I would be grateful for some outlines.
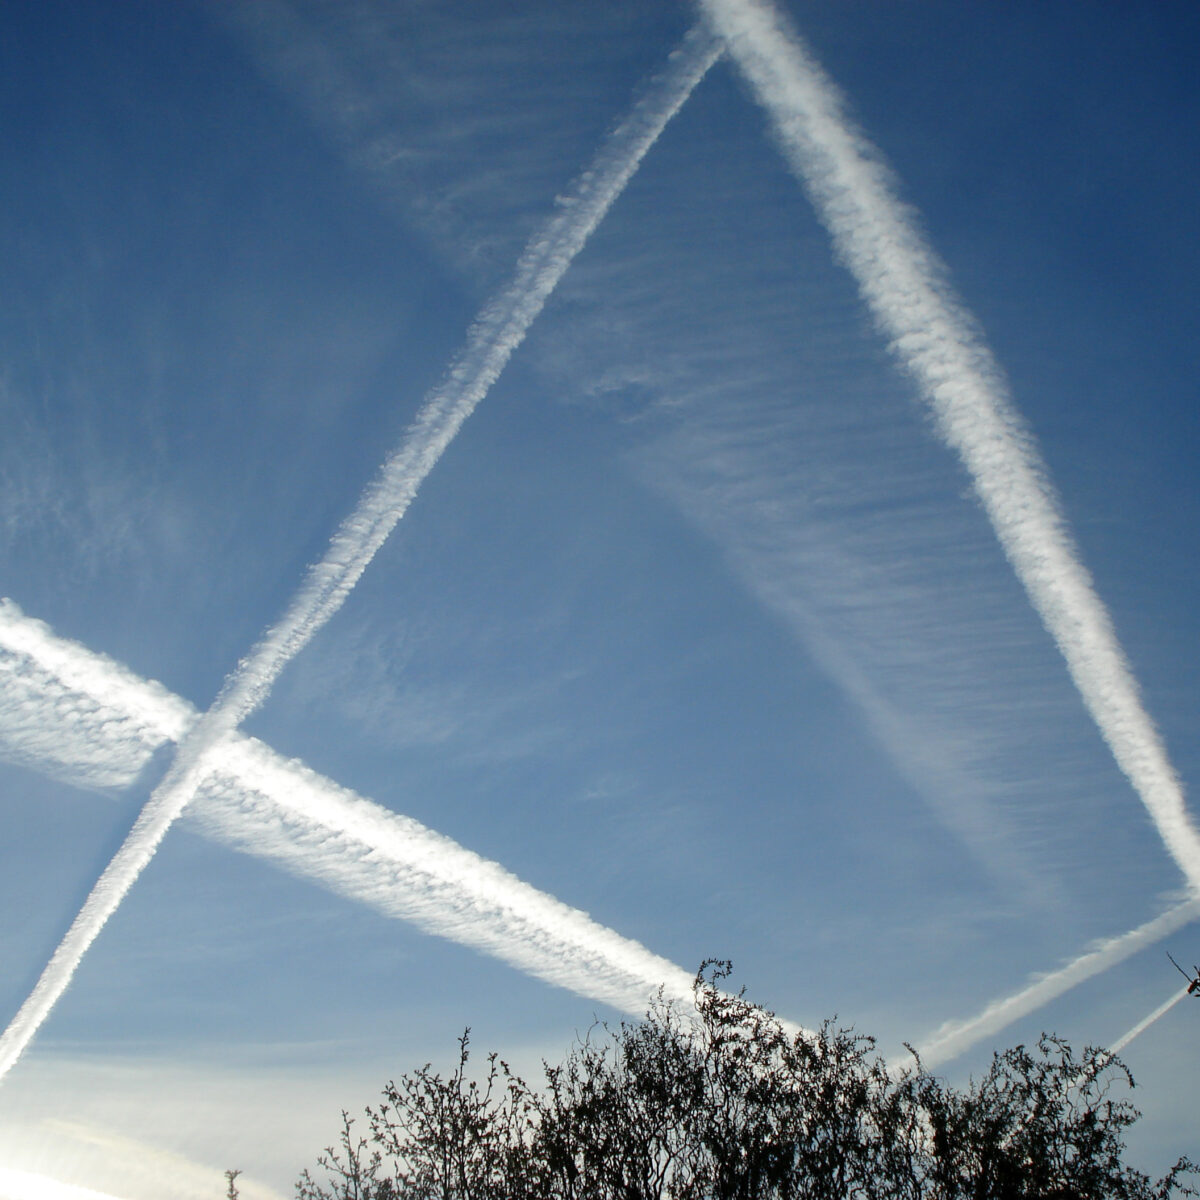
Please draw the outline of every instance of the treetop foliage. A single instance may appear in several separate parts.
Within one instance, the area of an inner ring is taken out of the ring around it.
[[[561,1065],[544,1064],[544,1084],[533,1089],[493,1053],[482,1081],[468,1076],[469,1031],[460,1038],[458,1066],[445,1079],[427,1065],[386,1085],[380,1107],[367,1110],[367,1133],[359,1134],[344,1111],[340,1143],[318,1159],[328,1178],[319,1183],[306,1171],[297,1185],[297,1200],[1035,1200],[1156,1200],[1200,1193],[1185,1181],[1198,1169],[1184,1159],[1158,1182],[1124,1165],[1124,1132],[1140,1115],[1127,1100],[1113,1094],[1134,1084],[1127,1070],[1104,1050],[1088,1049],[1078,1059],[1065,1041],[1045,1035],[1033,1051],[1023,1046],[997,1054],[984,1077],[957,1091],[915,1062],[902,1072],[889,1072],[870,1038],[827,1022],[817,1031],[789,1035],[773,1014],[721,989],[729,964],[714,962],[703,965],[694,985],[695,1012],[658,1000],[642,1022],[598,1027],[575,1045]]]

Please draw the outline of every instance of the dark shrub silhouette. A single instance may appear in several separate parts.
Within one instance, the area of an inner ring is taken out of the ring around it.
[[[659,1001],[641,1023],[598,1027],[557,1066],[546,1065],[544,1086],[532,1089],[493,1054],[482,1082],[468,1078],[468,1035],[460,1039],[458,1066],[446,1079],[426,1066],[387,1085],[361,1136],[345,1112],[340,1142],[318,1160],[328,1176],[322,1184],[305,1172],[297,1186],[299,1200],[863,1200],[1137,1200],[1200,1194],[1185,1182],[1197,1169],[1185,1159],[1157,1183],[1123,1164],[1125,1129],[1139,1117],[1132,1105],[1110,1093],[1133,1082],[1123,1066],[1101,1050],[1086,1050],[1080,1058],[1059,1038],[1043,1037],[1035,1051],[1021,1047],[996,1055],[985,1077],[958,1092],[916,1064],[890,1075],[869,1038],[827,1023],[817,1032],[789,1036],[774,1015],[720,989],[729,965],[708,962],[696,978],[694,1014]]]

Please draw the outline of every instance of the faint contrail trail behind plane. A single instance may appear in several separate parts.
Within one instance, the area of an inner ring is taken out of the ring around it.
[[[1003,375],[972,319],[948,284],[945,269],[920,232],[910,209],[900,202],[878,152],[845,115],[843,99],[784,16],[767,0],[699,0],[700,6],[767,113],[789,167],[805,187],[891,349],[932,412],[942,439],[960,455],[1003,549],[1041,619],[1059,647],[1077,689],[1119,765],[1140,796],[1166,846],[1194,890],[1200,891],[1200,836],[1186,808],[1182,787],[1141,697],[1109,616],[1077,551],[1034,439],[1011,401]]]
[[[621,192],[661,132],[719,56],[720,46],[704,26],[693,29],[623,122],[612,131],[593,163],[560,200],[558,212],[535,234],[519,260],[512,281],[482,311],[443,381],[426,399],[404,441],[388,458],[354,510],[334,535],[325,557],[311,568],[290,606],[228,677],[212,707],[187,732],[166,775],[147,802],[126,839],[98,881],[32,991],[0,1039],[0,1081],[19,1058],[68,985],[82,957],[155,852],[163,837],[211,768],[210,755],[264,700],[280,671],[337,610],[411,502],[424,478],[506,365],[572,261]]]
[[[1108,1051],[1110,1055],[1117,1055],[1137,1037],[1168,1012],[1188,994],[1186,985],[1109,1046]]]
[[[917,1047],[922,1063],[932,1068],[957,1056],[982,1039],[998,1032],[1013,1022],[1043,1006],[1072,988],[1099,974],[1200,917],[1200,898],[1192,898],[1176,904],[1148,922],[1124,934],[1103,940],[1075,959],[1054,971],[1036,978],[1018,992],[994,1002],[972,1019],[947,1023]]]

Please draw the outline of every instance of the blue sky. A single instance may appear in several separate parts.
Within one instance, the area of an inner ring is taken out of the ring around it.
[[[762,92],[735,53],[714,65],[663,131],[339,611],[288,666],[242,731],[336,784],[433,830],[689,972],[708,956],[731,957],[750,995],[799,1023],[837,1014],[897,1053],[1180,904],[1187,880],[1101,735],[901,353],[770,130]],[[6,826],[0,1002],[13,1015],[172,758],[120,705],[149,679],[156,713],[208,708],[227,674],[280,613],[464,343],[469,326],[591,162],[697,18],[689,5],[553,3],[350,4],[260,0],[208,5],[11,4],[2,19],[5,220],[0,230],[0,591],[34,651],[3,643],[0,748]],[[785,4],[785,9],[893,174],[890,183],[999,365],[1184,787],[1197,775],[1196,347],[1200,250],[1194,219],[1200,100],[1190,57],[1199,19],[1189,6]],[[261,1196],[280,1194],[334,1132],[338,1109],[367,1103],[391,1074],[451,1054],[460,1029],[532,1070],[610,1008],[582,976],[564,990],[479,950],[469,922],[448,926],[440,898],[413,924],[327,880],[279,869],[258,826],[233,849],[215,797],[201,794],[136,881],[29,1049],[0,1085],[0,1165],[131,1198],[155,1194],[164,1173],[206,1196],[236,1164]],[[938,1068],[961,1081],[999,1047],[1054,1029],[1077,1043],[1111,1044],[1180,983],[1161,951],[1200,958],[1198,923],[1178,926],[1017,1020]],[[1124,1052],[1140,1086],[1134,1162],[1156,1171],[1193,1146],[1188,1102],[1194,1013],[1178,1005]],[[97,666],[89,701],[55,667],[59,654]]]

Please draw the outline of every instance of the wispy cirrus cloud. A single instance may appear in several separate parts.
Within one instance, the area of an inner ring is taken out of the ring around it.
[[[858,709],[902,778],[1017,904],[1063,904],[1066,884],[1047,866],[1066,867],[1065,836],[1040,826],[1036,805],[1051,797],[1063,813],[1072,812],[1092,772],[1078,734],[1089,734],[1071,690],[1055,678],[1033,620],[1013,619],[1008,601],[1018,596],[969,509],[948,515],[938,502],[946,480],[921,468],[906,479],[893,460],[905,454],[918,431],[884,431],[860,440],[861,466],[847,468],[842,432],[825,430],[804,413],[768,414],[749,399],[738,405],[738,429],[720,418],[721,405],[693,407],[679,429],[633,454],[634,469],[713,539],[737,578],[799,641],[814,661]]]
[[[484,287],[500,276],[539,221],[544,198],[561,187],[561,164],[579,159],[579,132],[591,124],[598,134],[608,121],[608,104],[596,101],[612,88],[615,43],[640,48],[655,44],[676,15],[611,5],[568,10],[553,4],[477,9],[471,21],[459,25],[438,7],[347,4],[333,8],[303,0],[244,0],[214,13],[233,32],[266,77],[303,110],[313,124],[366,183],[407,224],[415,224],[439,256],[448,259],[462,277]],[[569,111],[579,122],[561,119]]]
[[[530,347],[567,401],[623,418],[624,464],[714,544],[732,575],[800,643],[796,679],[814,664],[858,710],[895,769],[897,791],[906,804],[910,790],[969,851],[978,881],[1006,911],[1052,907],[1067,920],[1097,921],[1076,936],[1090,937],[1123,916],[1077,907],[1100,859],[1107,873],[1132,882],[1145,857],[1130,854],[1126,833],[1145,826],[1036,615],[1028,606],[982,510],[965,500],[961,469],[938,442],[863,316],[855,290],[829,256],[827,235],[797,193],[794,208],[741,187],[748,172],[775,167],[770,146],[725,136],[718,125],[711,148],[723,169],[697,165],[673,147],[671,186],[643,187],[627,198],[622,233],[563,282],[570,303],[557,308]],[[1097,828],[1087,864],[1078,856],[1078,820]],[[688,119],[713,125],[713,94],[706,91]],[[915,810],[907,828],[925,827],[925,814]],[[1145,854],[1157,862],[1158,847],[1146,838]]]
[[[1139,691],[1108,614],[1078,553],[1034,439],[1013,403],[1001,371],[973,321],[949,287],[944,268],[919,231],[914,215],[896,197],[894,184],[877,151],[845,115],[843,99],[784,16],[766,0],[701,0],[701,8],[764,108],[788,166],[804,186],[893,353],[931,411],[941,439],[959,455],[1001,545],[1038,614],[1059,647],[1078,691],[1119,765],[1144,803],[1167,849],[1192,887],[1200,887],[1200,836],[1187,809],[1181,785]]]

